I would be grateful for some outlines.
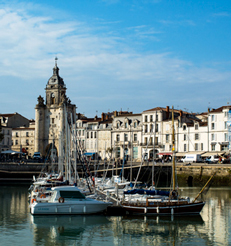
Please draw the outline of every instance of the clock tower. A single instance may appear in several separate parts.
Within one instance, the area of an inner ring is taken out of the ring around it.
[[[59,75],[59,69],[57,65],[57,58],[55,58],[55,65],[53,69],[53,74],[48,81],[45,89],[46,93],[46,97],[45,102],[41,95],[38,98],[38,103],[35,108],[35,152],[40,152],[45,157],[47,154],[49,147],[52,143],[52,155],[59,158],[61,146],[59,145],[63,143],[63,136],[67,129],[67,123],[70,127],[75,124],[76,118],[76,105],[72,104],[69,98],[67,98],[66,93],[67,88],[63,80]]]

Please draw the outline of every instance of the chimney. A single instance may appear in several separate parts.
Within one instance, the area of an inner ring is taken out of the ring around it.
[[[168,120],[169,116],[169,106],[166,106],[166,117]]]
[[[107,114],[106,116],[106,120],[109,120],[109,115]]]
[[[210,108],[208,108],[208,112],[210,112]]]
[[[114,111],[114,116],[117,116],[117,111]]]
[[[105,117],[104,113],[102,113],[101,120],[102,121],[106,120],[105,119],[104,115]]]

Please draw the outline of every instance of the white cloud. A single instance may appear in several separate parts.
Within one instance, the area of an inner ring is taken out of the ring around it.
[[[85,23],[63,21],[59,22],[53,17],[35,16],[24,11],[10,8],[0,9],[0,51],[1,55],[0,66],[1,81],[7,78],[8,83],[17,83],[17,78],[23,86],[14,88],[25,88],[30,91],[30,99],[35,98],[31,106],[33,110],[37,97],[43,90],[48,79],[51,75],[55,55],[59,58],[60,75],[63,77],[68,89],[67,93],[71,100],[78,105],[80,97],[85,101],[80,103],[87,105],[91,104],[98,108],[105,107],[105,100],[112,100],[106,103],[114,111],[113,105],[123,107],[130,103],[129,108],[136,104],[135,98],[142,99],[141,108],[145,100],[161,102],[172,97],[161,98],[161,92],[170,93],[178,87],[185,88],[189,85],[222,83],[228,81],[231,75],[212,68],[203,67],[199,68],[189,61],[174,57],[173,53],[154,54],[137,52],[133,46],[133,40],[128,40],[123,36],[108,35],[101,30],[96,32]],[[146,28],[146,26],[134,27],[135,33],[146,35],[156,34],[155,30]],[[15,92],[12,92],[12,96],[17,98]],[[2,96],[1,103],[5,102]],[[88,97],[83,96],[84,92]]]

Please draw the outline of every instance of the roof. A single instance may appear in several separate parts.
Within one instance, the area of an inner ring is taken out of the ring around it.
[[[227,106],[222,106],[216,109],[212,109],[209,113],[218,113],[223,111],[223,109],[231,109],[231,106],[229,105]]]

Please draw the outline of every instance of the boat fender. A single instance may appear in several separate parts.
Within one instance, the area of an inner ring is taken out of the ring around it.
[[[64,203],[64,199],[65,198],[61,197],[58,199],[59,203]]]
[[[36,201],[36,199],[34,197],[31,201],[31,203],[37,202]]]
[[[46,195],[45,194],[41,194],[40,197],[41,198],[46,198]]]

